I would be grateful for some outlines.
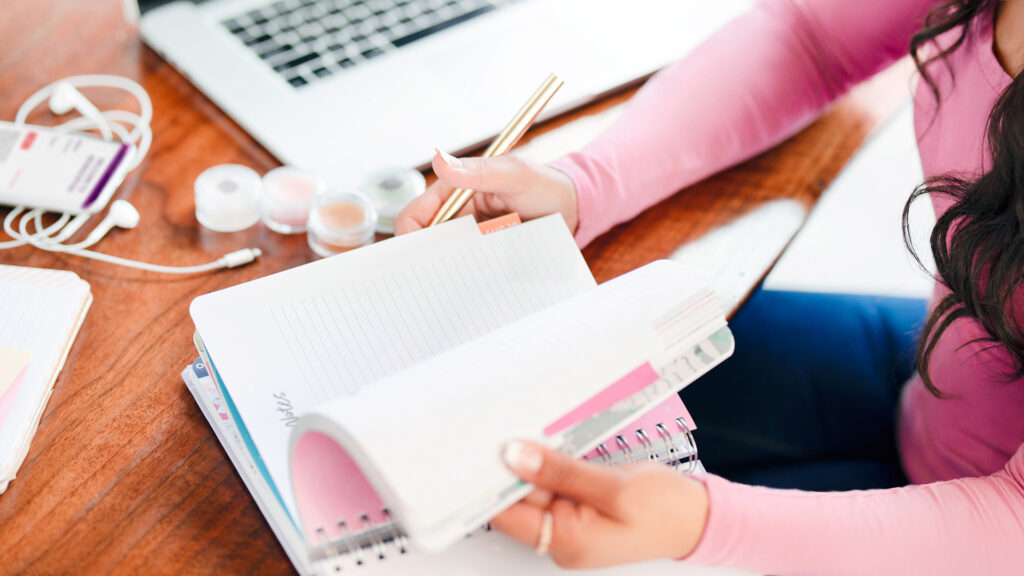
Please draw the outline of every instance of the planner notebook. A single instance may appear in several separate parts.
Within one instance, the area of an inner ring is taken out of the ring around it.
[[[675,392],[732,353],[732,338],[710,292],[676,264],[661,261],[597,287],[561,218],[552,216],[483,237],[472,220],[463,219],[198,298],[191,307],[202,361],[182,374],[299,572],[335,571],[344,564],[369,566],[374,557],[372,572],[413,567],[420,573],[490,573],[496,560],[526,571],[553,566],[476,527],[530,489],[509,474],[498,458],[501,441],[514,437],[535,438],[570,453],[614,464],[646,458],[684,468],[697,467],[688,418]],[[412,552],[413,547],[445,552],[432,554]]]
[[[92,301],[89,284],[71,272],[0,265],[0,493],[4,492],[23,462],[54,385]]]

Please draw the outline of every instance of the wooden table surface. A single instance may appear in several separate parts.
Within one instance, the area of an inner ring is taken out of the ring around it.
[[[123,21],[118,0],[5,0],[0,29],[5,48],[0,53],[0,119],[12,120],[21,102],[35,89],[67,75],[107,72],[137,79],[154,99],[153,147],[143,165],[128,177],[118,196],[130,199],[142,215],[139,229],[112,233],[100,244],[101,251],[147,261],[183,265],[210,261],[231,250],[256,245],[265,251],[258,263],[235,270],[182,278],[160,276],[24,247],[0,253],[0,263],[73,270],[91,284],[95,301],[46,409],[24,465],[0,501],[0,573],[288,573],[292,567],[181,380],[179,371],[196,356],[187,306],[198,295],[299,265],[313,259],[304,236],[280,236],[259,226],[247,234],[219,235],[201,229],[194,218],[192,181],[205,167],[226,162],[246,164],[263,173],[279,163],[164,61],[142,43],[135,29]],[[775,199],[792,198],[810,208],[864,139],[906,93],[905,74],[888,74],[855,91],[803,132],[772,151],[667,200],[595,241],[584,253],[599,282],[671,253],[676,247]],[[538,133],[623,100],[626,94],[538,128]],[[106,93],[89,92],[102,110],[128,101]],[[44,125],[54,120],[41,113],[31,120]]]

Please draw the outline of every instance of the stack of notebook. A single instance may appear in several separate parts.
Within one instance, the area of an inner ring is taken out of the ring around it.
[[[52,389],[92,301],[90,286],[75,273],[0,265],[0,493],[4,492],[24,460]]]
[[[497,456],[505,439],[533,438],[568,453],[610,465],[649,460],[691,471],[700,471],[692,438],[693,423],[675,393],[732,354],[732,337],[709,289],[680,265],[662,260],[597,287],[561,218],[551,216],[484,236],[471,219],[462,219],[198,298],[191,306],[200,358],[181,374],[296,568],[302,573],[331,573],[357,565],[369,574],[523,574],[555,570],[553,563],[482,527],[487,519],[531,489],[509,474]],[[653,563],[647,573],[669,573],[679,566]]]

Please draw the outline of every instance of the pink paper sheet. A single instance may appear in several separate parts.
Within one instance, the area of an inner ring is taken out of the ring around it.
[[[694,422],[678,395],[673,395],[645,414],[616,433],[609,437],[609,441],[605,441],[605,446],[612,454],[620,449],[614,441],[615,436],[623,436],[631,445],[636,443],[636,430],[641,429],[645,431],[651,439],[658,439],[656,427],[659,423],[665,426],[671,434],[677,434],[683,431],[676,422],[676,418],[682,417],[691,431],[696,429]],[[589,460],[596,459],[600,462],[600,456],[596,449],[588,453],[584,457]]]
[[[554,422],[545,428],[543,433],[547,436],[551,436],[569,427],[607,410],[615,404],[638,392],[657,381],[659,377],[648,362],[644,364],[626,375]]]
[[[0,398],[0,427],[7,421],[6,420],[14,401],[17,396],[21,383],[28,369],[28,366],[24,366],[18,375],[13,381],[9,387]]]
[[[328,436],[317,432],[308,432],[297,441],[292,458],[292,479],[303,530],[308,541],[315,543],[324,538],[317,530],[322,529],[328,538],[334,539],[345,535],[345,531],[358,532],[364,528],[363,514],[373,525],[389,520],[383,512],[385,505],[345,450]],[[649,363],[646,363],[547,427],[545,433],[552,434],[607,408],[655,381],[658,377]],[[673,434],[682,432],[674,419],[682,417],[691,430],[695,428],[692,419],[679,397],[675,394],[616,434],[634,440],[636,429],[643,429],[653,438],[657,438],[656,425],[661,423]],[[589,459],[600,457],[595,450],[585,456]],[[618,449],[612,441],[606,447],[613,452]],[[347,523],[344,530],[339,524],[339,520]]]
[[[309,542],[316,543],[324,538],[317,531],[322,528],[329,540],[344,536],[347,532],[360,532],[364,527],[364,515],[371,524],[380,524],[388,519],[383,512],[384,504],[346,451],[331,438],[319,432],[308,432],[297,441],[292,459],[292,481],[302,524],[302,530]],[[339,525],[343,520],[345,527]]]
[[[649,363],[645,363],[544,429],[544,434],[550,436],[609,408],[616,403],[652,384],[660,377]],[[681,416],[690,430],[696,429],[693,421],[678,395],[673,395],[645,414],[608,438],[611,440],[621,435],[630,443],[636,442],[636,430],[641,429],[652,438],[657,438],[656,426],[661,423],[673,435],[684,431],[675,420]],[[616,442],[606,442],[605,446],[611,453],[619,450]],[[601,458],[596,449],[585,455],[586,459]]]

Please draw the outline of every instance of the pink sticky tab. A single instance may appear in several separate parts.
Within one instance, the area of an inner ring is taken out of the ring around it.
[[[606,410],[618,402],[632,395],[657,381],[659,377],[649,362],[640,366],[554,422],[544,429],[544,435],[550,436]]]
[[[2,426],[6,420],[15,399],[17,395],[22,381],[28,369],[28,366],[24,366],[4,393],[0,397],[0,426]]]
[[[347,452],[331,438],[319,432],[308,432],[297,441],[292,458],[292,479],[303,530],[308,542],[317,543],[325,537],[333,540],[350,533],[360,532],[366,523],[378,524],[387,520],[382,501]]]
[[[522,223],[518,213],[513,212],[477,224],[480,232],[485,235],[503,230]]]

